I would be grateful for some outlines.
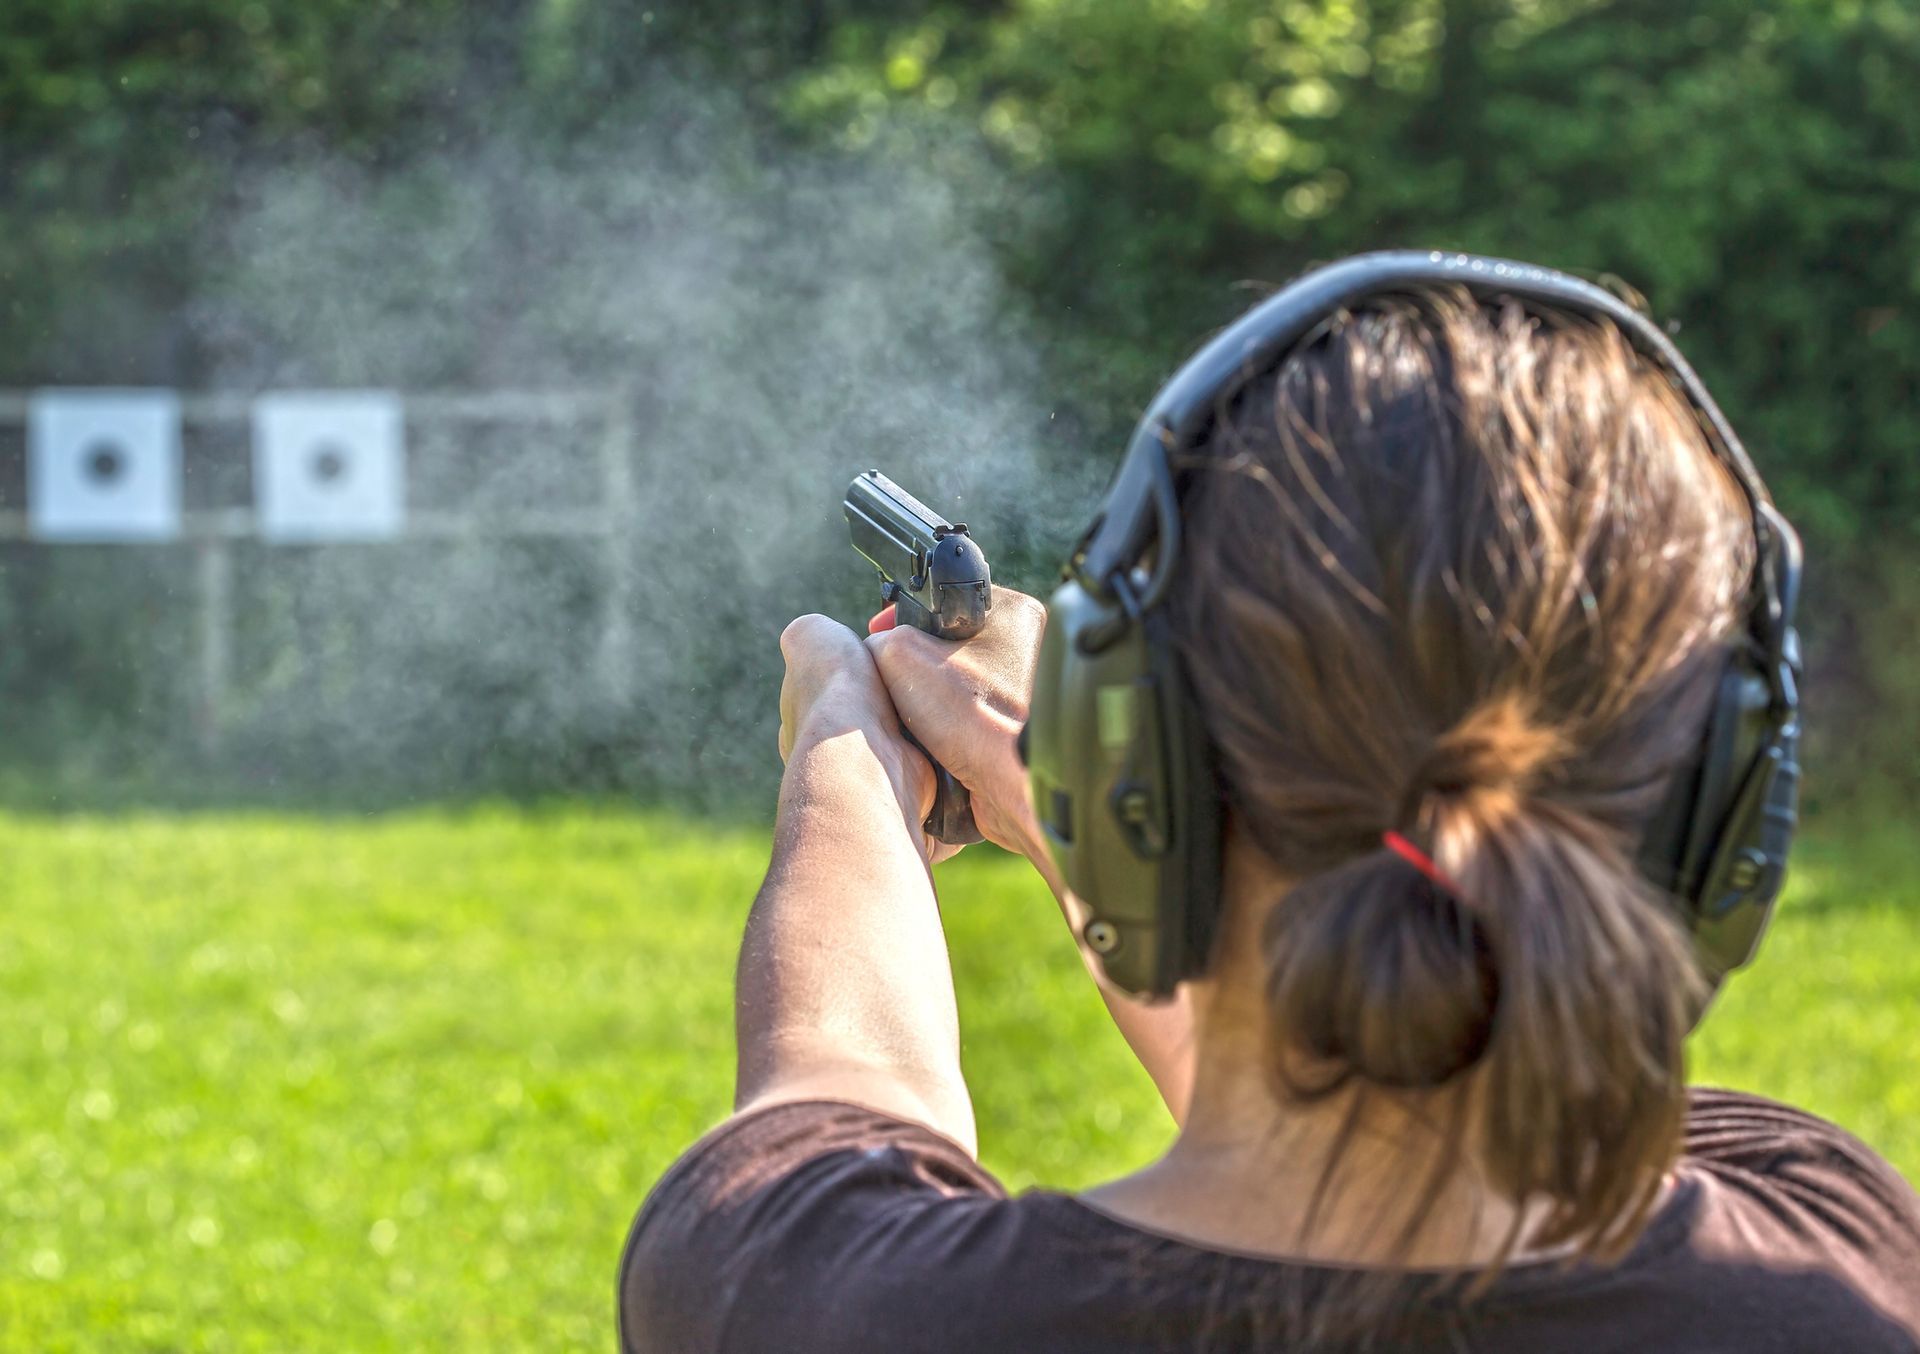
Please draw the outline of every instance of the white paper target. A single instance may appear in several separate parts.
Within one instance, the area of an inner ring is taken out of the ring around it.
[[[28,423],[28,490],[30,523],[34,535],[45,540],[104,542],[164,541],[178,536],[180,525],[180,410],[177,396],[170,391],[98,389],[38,391],[30,401]]]
[[[405,462],[402,405],[397,394],[376,391],[275,393],[260,397],[253,406],[253,441],[256,506],[261,537],[273,542],[307,542],[378,539],[396,536],[403,530]]]

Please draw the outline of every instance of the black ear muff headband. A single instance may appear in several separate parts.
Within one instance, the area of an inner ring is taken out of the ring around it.
[[[1205,966],[1220,907],[1221,801],[1211,748],[1164,618],[1163,605],[1182,556],[1179,458],[1204,444],[1217,411],[1252,379],[1271,372],[1336,314],[1376,298],[1461,286],[1483,303],[1503,299],[1609,321],[1682,392],[1749,504],[1758,547],[1745,633],[1734,647],[1701,745],[1682,767],[1642,846],[1641,869],[1675,901],[1712,983],[1751,959],[1779,893],[1796,818],[1799,654],[1793,622],[1801,564],[1799,539],[1773,505],[1748,455],[1705,387],[1663,331],[1624,300],[1583,280],[1537,266],[1465,255],[1407,251],[1362,255],[1310,272],[1259,305],[1207,344],[1159,392],[1139,424],[1109,492],[1052,595],[1025,747],[1037,813],[1069,887],[1090,909],[1081,937],[1115,985],[1139,995],[1165,995]]]

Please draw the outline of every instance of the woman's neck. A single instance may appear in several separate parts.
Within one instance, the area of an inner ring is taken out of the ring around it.
[[[1477,1168],[1469,1146],[1471,1123],[1456,1097],[1432,1097],[1433,1104],[1416,1106],[1350,1087],[1310,1102],[1284,1101],[1273,1085],[1260,977],[1229,964],[1195,996],[1196,1064],[1192,1098],[1181,1135],[1160,1162],[1085,1195],[1090,1205],[1130,1223],[1220,1248],[1330,1264],[1424,1268],[1483,1267],[1532,1230],[1539,1218],[1500,1194]],[[1513,1258],[1536,1258],[1522,1246]]]

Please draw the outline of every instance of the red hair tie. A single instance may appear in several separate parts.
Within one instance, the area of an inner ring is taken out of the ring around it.
[[[1409,840],[1396,831],[1390,830],[1382,834],[1382,841],[1388,848],[1430,881],[1462,903],[1466,902],[1466,894],[1450,877],[1440,870],[1431,857]]]

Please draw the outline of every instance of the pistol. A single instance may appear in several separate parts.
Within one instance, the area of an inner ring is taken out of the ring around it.
[[[854,549],[878,570],[882,603],[894,605],[898,622],[951,642],[970,638],[984,628],[991,606],[991,581],[988,560],[963,523],[950,523],[875,469],[857,476],[848,490],[843,505]],[[962,846],[982,839],[973,819],[969,791],[935,761],[936,795],[924,828],[935,840]],[[907,737],[925,751],[909,730]]]

